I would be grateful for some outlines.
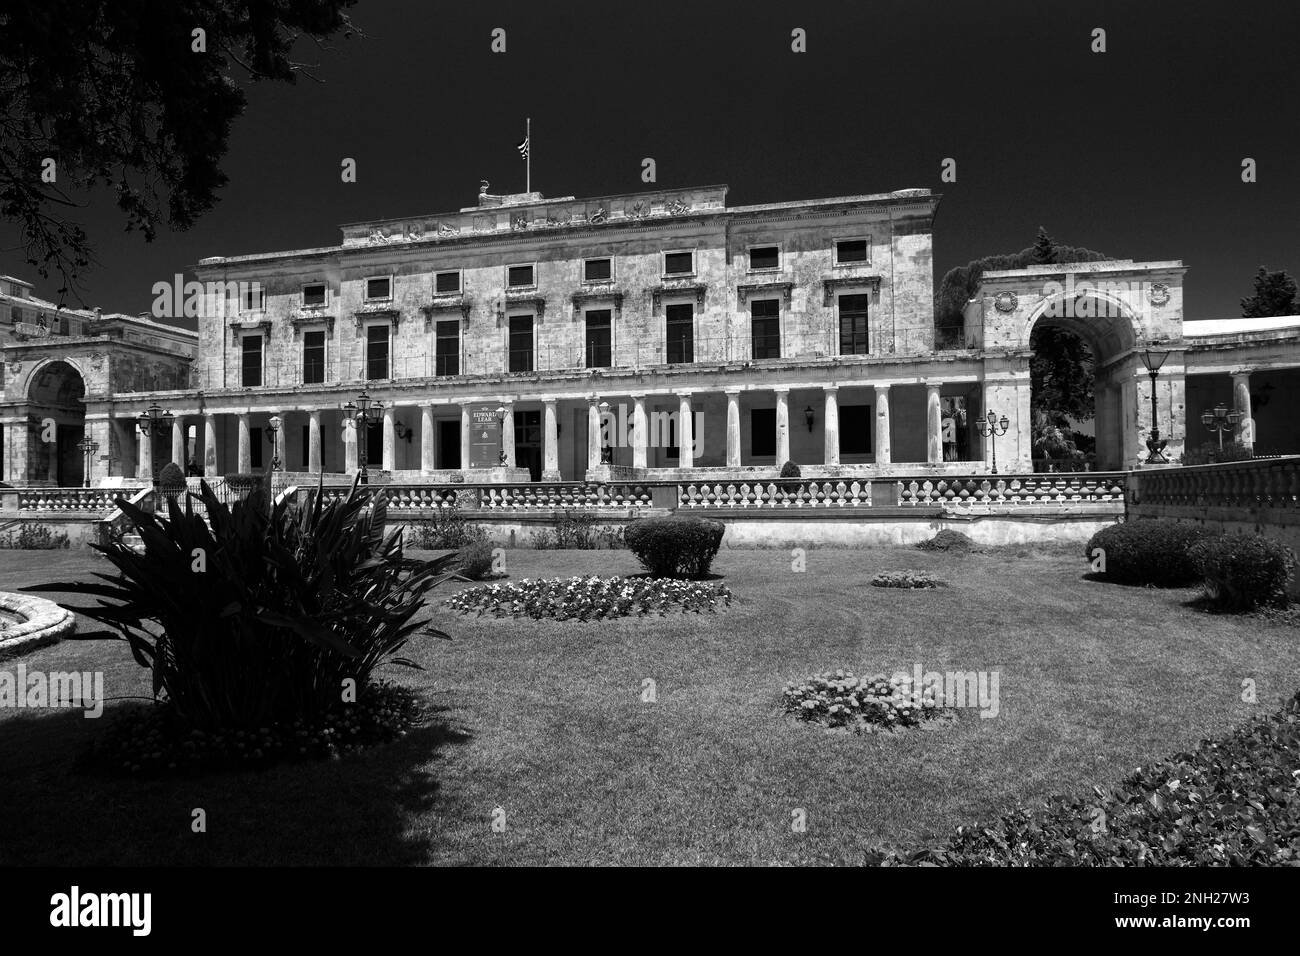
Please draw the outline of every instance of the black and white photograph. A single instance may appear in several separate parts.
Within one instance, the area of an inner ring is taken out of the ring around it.
[[[0,875],[6,927],[56,938],[194,940],[214,913],[275,913],[269,892],[318,908],[345,868],[376,870],[356,892],[398,926],[449,896],[429,879],[447,870],[851,868],[837,888],[899,918],[932,919],[937,900],[1033,932],[1244,944],[1253,929],[1285,930],[1285,873],[1300,865],[1300,97],[1295,3],[1024,0],[418,2],[402,0],[0,0]]]

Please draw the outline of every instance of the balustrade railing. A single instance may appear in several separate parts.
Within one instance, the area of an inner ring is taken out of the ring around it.
[[[806,509],[865,508],[871,505],[870,482],[866,480],[774,480],[747,482],[719,481],[686,483],[677,485],[679,508],[688,509],[704,508],[715,509]]]
[[[1045,505],[1093,502],[1120,502],[1124,500],[1127,472],[1095,472],[1082,474],[998,476],[951,476],[928,478],[904,478],[899,480],[899,505],[940,505],[957,507],[975,505]]]
[[[1281,458],[1259,459],[1228,463],[1184,467],[1173,469],[1145,470],[1135,473],[1131,504],[1179,507],[1212,508],[1294,509],[1300,506],[1300,455]]]
[[[139,488],[50,488],[19,489],[17,496],[17,511],[22,512],[68,514],[72,513],[87,514],[108,514],[116,509],[115,499],[122,497],[130,498]]]

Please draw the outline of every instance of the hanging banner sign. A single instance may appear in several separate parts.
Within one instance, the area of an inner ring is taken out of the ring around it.
[[[502,429],[495,408],[488,406],[482,406],[471,409],[470,418],[470,468],[494,468],[500,464]]]

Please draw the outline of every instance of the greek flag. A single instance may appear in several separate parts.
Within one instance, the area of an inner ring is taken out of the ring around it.
[[[525,139],[518,143],[516,147],[520,154],[522,159],[527,159],[529,150],[529,139],[527,136]]]

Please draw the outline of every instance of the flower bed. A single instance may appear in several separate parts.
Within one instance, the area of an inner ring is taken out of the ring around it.
[[[665,579],[590,576],[565,579],[525,579],[517,583],[497,584],[468,588],[443,602],[446,606],[464,613],[490,614],[499,617],[517,617],[590,620],[649,614],[664,616],[671,610],[690,612],[716,611],[719,601],[729,606],[732,595],[726,585]]]
[[[907,588],[934,588],[946,585],[927,572],[910,570],[891,572],[881,572],[872,579],[871,584],[876,587]]]
[[[900,677],[887,678],[883,675],[859,678],[846,669],[814,675],[802,683],[786,684],[782,696],[783,710],[802,720],[819,723],[829,727],[847,727],[860,730],[874,729],[877,725],[889,728],[914,726],[939,715],[941,709],[933,688],[913,689],[911,681]]]

